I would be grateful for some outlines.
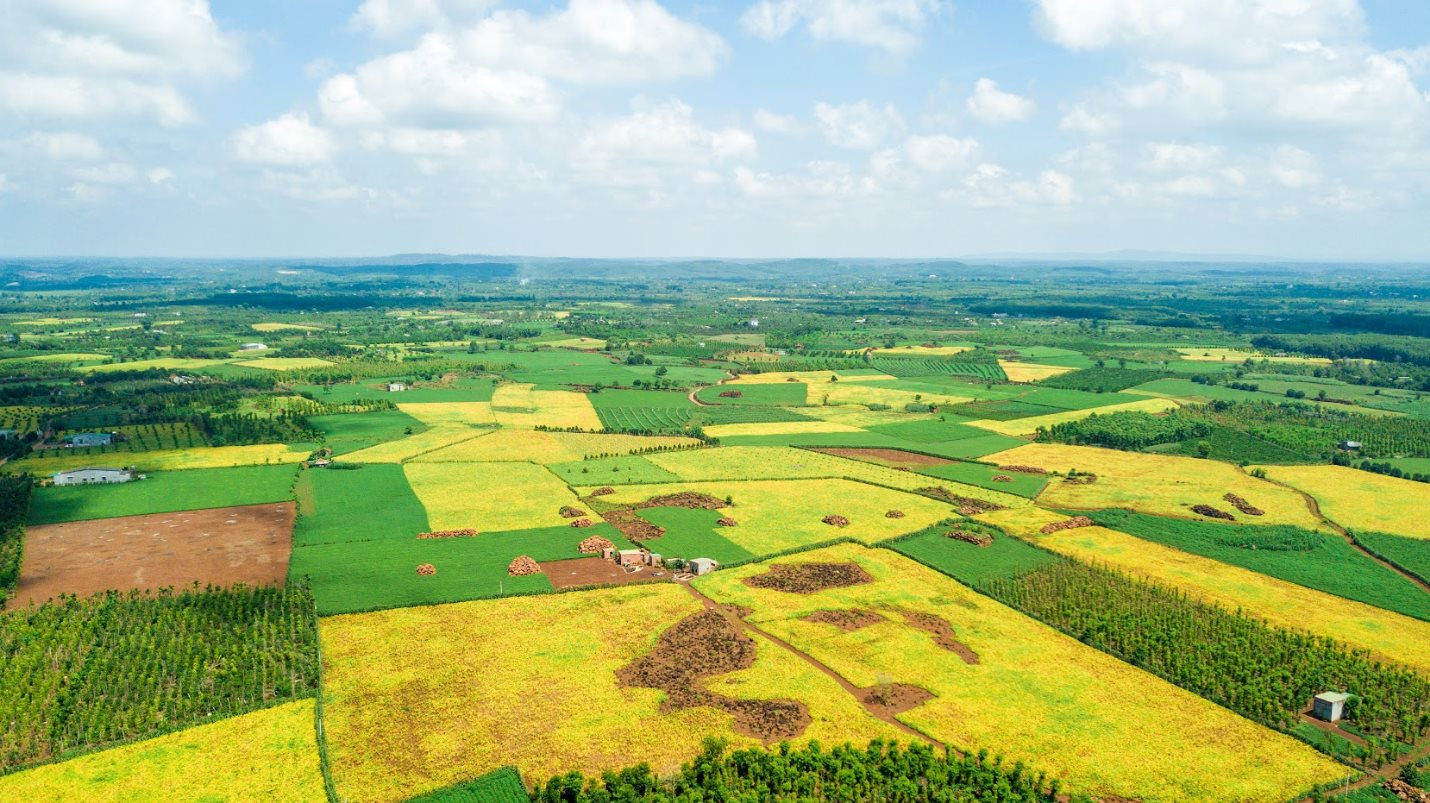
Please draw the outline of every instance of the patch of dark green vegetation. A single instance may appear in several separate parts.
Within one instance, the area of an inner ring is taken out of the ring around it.
[[[1408,537],[1376,532],[1353,531],[1352,536],[1365,548],[1376,555],[1425,581],[1430,583],[1430,539]]]
[[[410,799],[407,803],[530,803],[530,798],[518,771],[512,767],[504,767],[471,780]]]
[[[1140,369],[1100,366],[1095,366],[1048,378],[1039,383],[1046,387],[1079,390],[1097,393],[1118,392],[1148,382],[1172,376],[1170,373],[1152,369]]]
[[[884,541],[880,544],[973,587],[992,580],[1014,577],[1059,560],[1057,556],[1025,541],[1006,535],[1001,529],[971,520],[951,519],[912,534]],[[992,542],[982,547],[952,537],[948,534],[960,530],[992,535]]]
[[[0,476],[0,606],[4,603],[13,592],[18,581],[22,565],[25,527],[31,503],[33,485],[29,476]]]

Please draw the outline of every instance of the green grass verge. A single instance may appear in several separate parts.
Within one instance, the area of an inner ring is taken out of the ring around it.
[[[158,472],[150,473],[146,479],[116,485],[37,487],[30,510],[29,524],[41,524],[285,501],[292,498],[291,488],[298,469],[296,465],[279,465]]]

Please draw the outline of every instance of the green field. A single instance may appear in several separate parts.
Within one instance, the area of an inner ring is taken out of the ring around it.
[[[334,543],[409,538],[428,529],[425,509],[409,486],[401,464],[366,464],[355,470],[308,470],[303,473],[296,488],[300,512],[294,528],[294,557],[295,563],[299,552],[311,546]],[[321,600],[321,586],[314,586]],[[292,571],[295,578],[301,575]]]
[[[744,423],[772,423],[810,420],[808,417],[787,408],[770,406],[732,405],[717,407],[702,407],[691,405],[680,407],[608,406],[595,404],[597,414],[606,429],[614,431],[632,430],[679,431],[689,424],[706,425]],[[611,390],[589,396],[594,400],[611,393]]]
[[[472,780],[410,799],[407,803],[530,803],[530,797],[519,774],[514,768],[506,767],[486,774]]]
[[[1371,552],[1430,583],[1430,539],[1414,538],[1375,532],[1365,532],[1355,531],[1354,537]]]
[[[1430,596],[1400,575],[1374,562],[1337,536],[1318,533],[1291,526],[1228,525],[1216,522],[1172,519],[1121,510],[1105,510],[1090,514],[1099,525],[1164,545],[1285,580],[1289,582],[1425,620],[1430,620]]]
[[[999,399],[997,400],[982,400],[956,405],[946,408],[947,412],[968,418],[1005,421],[1028,417],[1047,415],[1066,412],[1064,408],[1027,402],[1020,399]]]
[[[1211,433],[1206,437],[1148,447],[1146,451],[1158,453],[1192,456],[1201,456],[1201,444],[1205,443],[1211,449],[1206,456],[1212,459],[1241,463],[1292,464],[1317,463],[1321,461],[1278,444],[1267,442],[1247,433],[1221,426],[1213,426]]]
[[[914,443],[932,443],[952,441],[987,436],[989,431],[961,423],[970,419],[953,416],[940,416],[940,418],[878,425],[867,428],[872,432],[886,435]]]
[[[317,416],[307,419],[324,437],[324,443],[337,456],[425,431],[428,427],[399,409],[367,412]]]
[[[393,393],[387,390],[387,378],[356,383],[345,383],[329,385],[295,385],[293,390],[323,402],[337,404],[369,400],[385,400],[397,403],[475,402],[490,401],[494,390],[494,382],[489,379],[473,377],[461,377],[448,386],[424,386],[410,387],[405,391]],[[397,375],[390,379],[408,381],[404,377]],[[500,362],[500,357],[493,356],[493,361]]]
[[[802,406],[806,404],[808,391],[806,383],[796,382],[783,382],[779,383],[749,383],[733,385],[714,385],[700,389],[696,395],[699,400],[710,405],[731,405]],[[721,397],[720,392],[741,392],[741,397]]]
[[[646,520],[665,529],[664,536],[644,542],[647,548],[666,557],[694,558],[701,557],[712,558],[723,565],[756,556],[723,536],[720,531],[727,529],[717,525],[716,521],[724,515],[734,516],[735,510],[718,511],[677,508],[651,508],[640,511],[639,515]]]
[[[888,547],[952,577],[969,586],[975,586],[992,579],[1008,579],[1059,560],[1057,556],[990,527],[971,522],[954,522],[948,525],[937,525],[919,533],[885,542]],[[985,531],[994,535],[994,541],[985,548],[948,537],[944,533],[960,527]]]
[[[655,483],[678,481],[678,477],[641,456],[630,455],[560,463],[546,467],[570,485]]]
[[[917,473],[955,481],[1030,498],[1035,497],[1047,483],[1047,476],[1015,472],[1000,471],[997,467],[985,464],[960,461],[921,469]],[[1000,482],[992,479],[997,476],[1012,478],[1010,482]]]
[[[900,378],[943,375],[955,375],[993,382],[1002,382],[1007,378],[1001,367],[995,363],[987,363],[942,359],[934,357],[876,357],[871,364],[874,369]]]
[[[145,479],[122,484],[81,486],[55,486],[38,488],[34,495],[29,518],[29,524],[41,524],[285,501],[292,498],[291,489],[298,469],[293,465],[279,465],[155,472]]]

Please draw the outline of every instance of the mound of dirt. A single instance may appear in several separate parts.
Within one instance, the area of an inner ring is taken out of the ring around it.
[[[902,510],[892,509],[885,513],[886,518],[895,519],[904,518],[906,514]]]
[[[956,633],[948,622],[935,614],[898,609],[900,613],[911,626],[930,634],[938,646],[955,654],[967,664],[971,665],[980,663],[980,658],[970,647],[958,640]]]
[[[658,507],[675,507],[693,509],[715,510],[730,506],[724,500],[705,494],[693,492],[682,492],[652,497],[632,507],[636,509],[644,509]]]
[[[1074,517],[1060,521],[1047,524],[1040,528],[1039,532],[1043,534],[1050,534],[1064,530],[1086,527],[1095,525],[1094,521],[1088,517],[1084,516],[1074,516]]]
[[[952,539],[962,541],[980,547],[985,547],[990,546],[994,539],[992,535],[987,533],[970,531],[959,529],[956,529],[945,532],[945,536]]]
[[[594,522],[588,518],[579,518],[571,521],[570,526],[574,528],[586,528],[594,526]]]
[[[839,527],[845,527],[849,526],[850,522],[848,518],[841,515],[835,515],[831,514],[823,517],[822,522],[828,525]]]
[[[868,707],[886,716],[890,716],[908,711],[933,698],[933,694],[921,687],[903,683],[888,683],[875,686],[864,692],[862,702]]]
[[[1416,787],[1400,778],[1395,778],[1382,781],[1382,786],[1398,799],[1410,803],[1430,803],[1430,793]]]
[[[917,489],[916,493],[945,501],[957,506],[961,515],[970,516],[1005,509],[1001,505],[983,500],[957,495],[945,488],[937,486],[932,486]]]
[[[1192,511],[1200,515],[1210,518],[1231,521],[1235,521],[1235,517],[1231,514],[1208,505],[1199,504],[1191,507]]]
[[[726,527],[733,527],[738,525],[738,523],[735,519],[728,517],[722,517],[716,521],[717,526]]]
[[[1094,484],[1097,480],[1097,475],[1089,473],[1082,473],[1074,475],[1069,475],[1063,479],[1063,483],[1078,485],[1087,485]]]
[[[703,706],[714,707],[732,714],[738,731],[766,741],[794,738],[803,733],[812,720],[802,703],[789,700],[745,700],[726,697],[700,688],[705,677],[725,674],[747,668],[753,664],[756,654],[755,643],[733,622],[717,611],[705,610],[683,619],[661,634],[655,650],[617,670],[616,677],[623,687],[655,688],[666,693],[661,709],[667,711]]]
[[[587,515],[586,511],[576,507],[567,505],[560,508],[559,513],[563,518],[572,518],[583,517]]]
[[[606,486],[593,490],[590,494],[591,497],[596,497],[614,494],[616,489]]]
[[[628,539],[637,542],[658,538],[666,533],[664,528],[655,525],[638,516],[634,509],[617,509],[602,514],[603,518],[609,523],[614,526]]]
[[[743,398],[743,392],[736,390],[727,390],[719,392],[718,397],[723,398]]]
[[[1012,465],[998,465],[1000,471],[1038,475],[1045,475],[1049,472],[1042,468],[1035,466],[1011,464]]]
[[[1233,493],[1229,492],[1224,495],[1223,500],[1230,503],[1242,513],[1246,515],[1255,516],[1260,516],[1264,515],[1264,511],[1252,505],[1245,498]]]
[[[417,574],[421,576],[432,576],[436,574],[435,566],[431,564],[421,564],[416,567]]]
[[[540,573],[541,569],[539,565],[535,560],[528,556],[522,555],[514,559],[508,566],[508,574],[511,576],[526,576]]]
[[[463,529],[445,530],[420,533],[415,537],[418,539],[441,539],[463,537],[474,537],[479,534],[476,529],[468,528]]]
[[[1001,474],[997,474],[992,477],[990,481],[997,482],[1013,482],[1013,477],[1007,475]]]
[[[593,536],[582,540],[578,546],[578,551],[582,553],[592,553],[599,554],[607,549],[614,549],[614,543],[608,539],[600,536]]]
[[[832,588],[839,588],[870,583],[874,580],[859,564],[851,563],[818,563],[778,564],[771,566],[767,573],[744,579],[746,585],[755,588],[768,589],[791,593],[809,594]]]
[[[885,621],[883,617],[871,611],[854,609],[856,610],[819,610],[806,615],[801,618],[806,621],[833,625],[843,631],[850,632]]]

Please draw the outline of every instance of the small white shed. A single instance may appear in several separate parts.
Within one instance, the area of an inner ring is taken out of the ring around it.
[[[712,559],[702,557],[689,560],[687,564],[690,572],[697,576],[707,574],[715,570],[719,566],[718,562]]]
[[[1313,701],[1313,714],[1318,718],[1328,722],[1336,722],[1343,718],[1344,706],[1350,695],[1342,692],[1326,692],[1316,696]]]

